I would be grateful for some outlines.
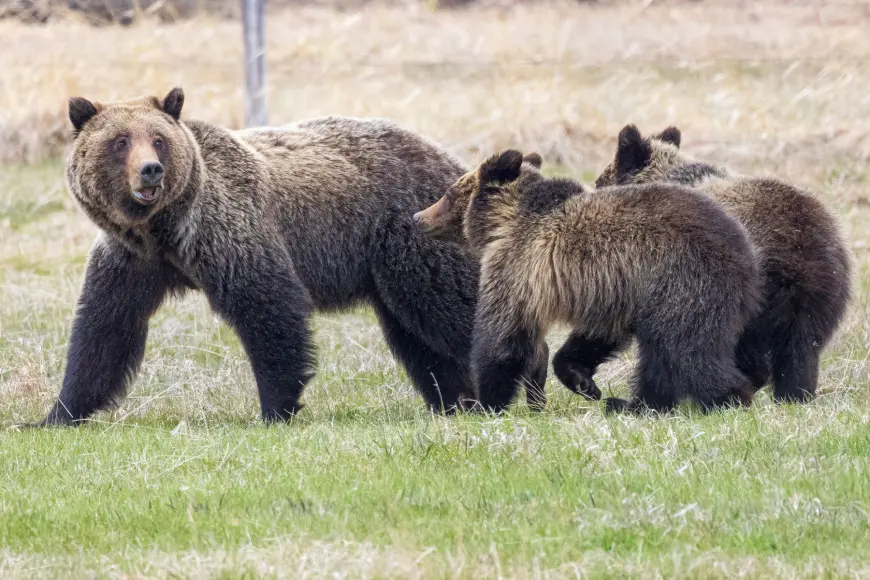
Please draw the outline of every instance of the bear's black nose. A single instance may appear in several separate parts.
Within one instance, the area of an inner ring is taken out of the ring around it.
[[[140,176],[144,186],[155,186],[160,185],[164,175],[164,168],[160,162],[146,162],[140,168]]]

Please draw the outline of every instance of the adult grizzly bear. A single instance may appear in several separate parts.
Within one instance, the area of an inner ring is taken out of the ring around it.
[[[201,122],[180,120],[184,92],[176,87],[162,100],[151,97],[100,105],[78,97],[70,100],[69,113],[76,135],[66,170],[69,189],[86,213],[104,231],[92,248],[70,340],[65,377],[59,399],[42,424],[73,424],[118,401],[142,361],[149,319],[167,295],[202,289],[214,310],[236,330],[251,361],[264,421],[286,420],[301,408],[300,394],[314,372],[315,358],[309,322],[312,310],[339,310],[362,302],[373,306],[390,348],[428,404],[436,409],[453,410],[472,394],[468,364],[478,273],[477,261],[458,247],[429,240],[418,232],[408,214],[435,201],[463,172],[463,166],[435,144],[385,121],[334,117],[319,118],[282,127],[232,131]]]
[[[681,134],[676,126],[644,139],[635,125],[627,125],[620,131],[615,158],[597,179],[596,186],[667,182],[693,187],[715,201],[744,225],[759,256],[764,282],[761,309],[749,324],[738,345],[738,364],[757,390],[772,380],[775,401],[805,402],[813,398],[817,387],[820,355],[841,321],[850,297],[851,260],[835,218],[822,202],[809,192],[779,180],[740,175],[720,167],[692,159],[680,150]],[[581,337],[575,337],[578,352],[586,341]]]
[[[475,386],[480,405],[498,411],[509,405],[549,328],[556,322],[570,323],[575,332],[618,347],[628,345],[632,334],[639,342],[639,360],[632,403],[614,397],[606,402],[609,410],[667,410],[689,397],[706,409],[751,400],[748,381],[736,367],[734,356],[738,336],[757,307],[760,280],[756,260],[742,226],[711,201],[683,187],[668,185],[630,186],[587,191],[578,183],[565,179],[543,177],[537,166],[517,150],[495,155],[457,181],[436,204],[414,216],[422,230],[441,236],[458,234],[456,224],[462,222],[462,239],[481,259],[479,292],[471,360]]]

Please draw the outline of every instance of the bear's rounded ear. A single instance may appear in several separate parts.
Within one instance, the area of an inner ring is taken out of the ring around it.
[[[535,152],[531,152],[524,155],[523,160],[536,168],[540,169],[542,165],[542,158],[539,154]]]
[[[639,130],[634,124],[628,124],[620,132],[618,136],[617,152],[615,160],[616,162],[617,178],[623,175],[637,171],[647,166],[650,162],[652,153],[650,145],[647,141],[643,139]]]
[[[670,126],[654,137],[663,142],[671,144],[678,148],[680,147],[681,141],[681,132],[676,126]]]
[[[90,101],[84,98],[78,97],[73,97],[69,99],[68,108],[68,112],[69,118],[74,128],[74,135],[78,135],[87,121],[94,117],[98,112],[98,108]]]
[[[184,95],[183,91],[179,86],[171,90],[164,99],[162,103],[162,110],[176,120],[179,119],[184,102]]]
[[[514,150],[508,150],[499,154],[495,154],[488,159],[480,166],[479,173],[480,184],[493,183],[508,183],[514,181],[519,177],[523,160],[523,155],[520,151]]]
[[[639,129],[633,124],[629,124],[624,126],[618,135],[618,149],[629,148],[634,147],[642,143],[643,139]]]

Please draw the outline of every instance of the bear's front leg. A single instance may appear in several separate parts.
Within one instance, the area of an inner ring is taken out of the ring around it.
[[[559,380],[570,390],[590,400],[600,400],[601,392],[593,378],[599,366],[603,363],[613,358],[622,350],[630,344],[631,336],[627,335],[618,340],[606,340],[593,338],[586,335],[582,330],[574,329],[566,341],[556,354],[553,361],[554,372]]]
[[[96,411],[113,406],[124,396],[127,385],[137,373],[144,354],[149,320],[170,290],[183,288],[183,283],[172,268],[164,262],[140,258],[109,239],[101,237],[92,248],[68,346],[66,369],[61,392],[56,403],[40,426],[77,424]]]
[[[201,269],[203,286],[212,306],[236,331],[248,355],[257,384],[263,420],[267,422],[287,421],[303,407],[299,400],[304,387],[312,377],[316,365],[314,347],[308,323],[312,310],[311,298],[296,274],[290,259],[282,249],[260,246],[243,256],[236,253],[226,253],[214,266]]]

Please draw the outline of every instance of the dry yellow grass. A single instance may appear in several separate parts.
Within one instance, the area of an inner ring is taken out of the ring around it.
[[[503,9],[480,8],[430,12],[423,3],[395,7],[373,5],[355,13],[308,7],[272,11],[268,14],[267,47],[271,123],[279,123],[327,113],[387,116],[439,139],[462,153],[477,153],[513,143],[536,148],[553,158],[584,164],[600,161],[621,124],[629,120],[652,126],[679,121],[689,143],[721,142],[733,156],[787,158],[798,150],[870,154],[870,76],[868,69],[870,11],[862,4],[842,2],[824,6],[769,2],[689,3],[621,3],[610,6],[542,3]],[[186,114],[236,128],[243,122],[241,27],[237,21],[198,19],[172,25],[146,21],[129,28],[93,28],[70,20],[38,28],[0,21],[0,161],[31,161],[59,151],[69,135],[64,103],[70,95],[85,95],[96,100],[164,92],[172,85],[183,85],[188,95]]]

